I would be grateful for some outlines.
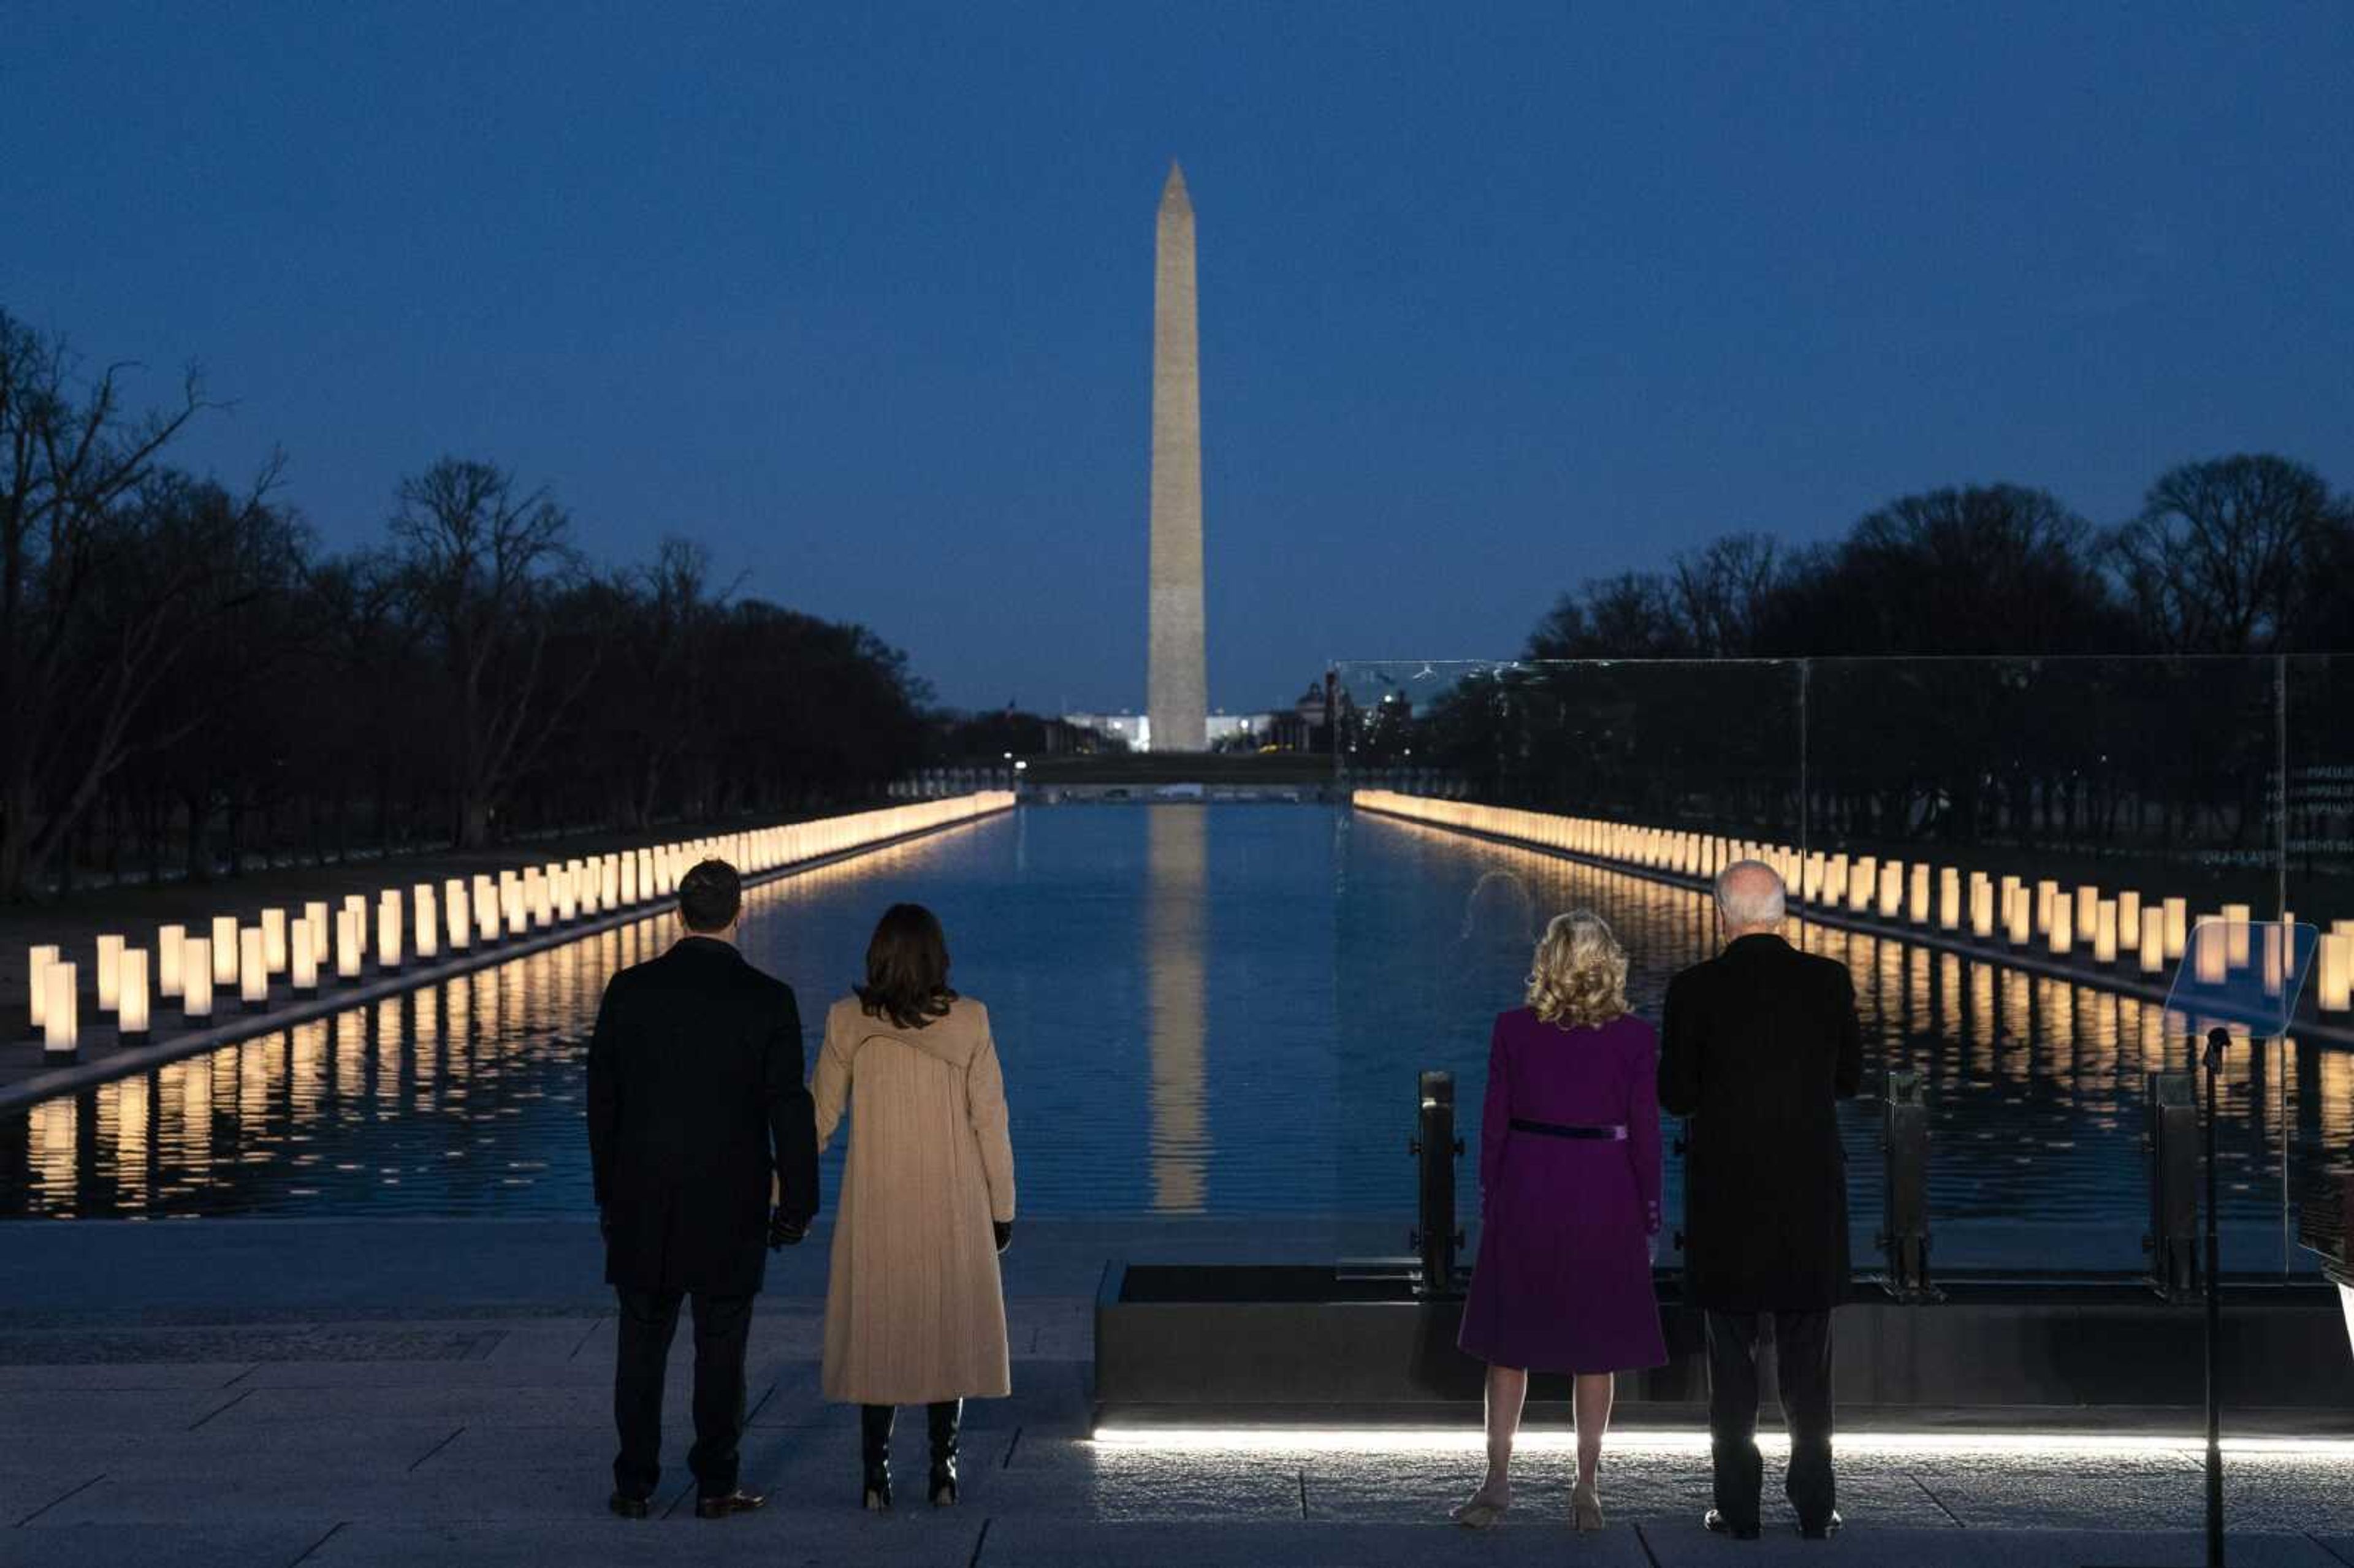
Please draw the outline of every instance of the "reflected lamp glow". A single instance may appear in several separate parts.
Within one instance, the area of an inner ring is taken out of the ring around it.
[[[184,973],[181,1001],[184,1018],[190,1020],[210,1019],[214,1003],[214,967],[211,957],[209,941],[205,938],[190,938],[183,944]]]

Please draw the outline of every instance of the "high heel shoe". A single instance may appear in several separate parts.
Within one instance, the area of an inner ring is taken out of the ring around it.
[[[863,1478],[863,1507],[869,1511],[886,1512],[893,1507],[889,1457],[890,1440],[896,1409],[887,1405],[862,1405],[861,1410]]]
[[[1572,1499],[1575,1527],[1578,1532],[1591,1532],[1602,1531],[1605,1527],[1604,1514],[1598,1497],[1598,1487],[1595,1481],[1578,1482],[1574,1486]]]
[[[930,1454],[928,1493],[929,1503],[936,1508],[954,1505],[959,1499],[959,1480],[957,1466],[961,1400],[932,1403],[927,1409]]]

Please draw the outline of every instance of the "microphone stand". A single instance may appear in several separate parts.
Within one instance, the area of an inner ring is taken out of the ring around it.
[[[2205,1464],[2205,1560],[2210,1568],[2224,1568],[2222,1476],[2220,1437],[2219,1340],[2220,1335],[2220,1263],[2216,1133],[2219,1075],[2230,1037],[2225,1028],[2214,1027],[2207,1036],[2203,1052],[2206,1088],[2206,1104],[2204,1134],[2204,1360],[2206,1443]]]

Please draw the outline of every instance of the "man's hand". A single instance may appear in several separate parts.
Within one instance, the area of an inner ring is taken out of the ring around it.
[[[768,1232],[768,1244],[771,1251],[777,1251],[786,1246],[798,1245],[805,1239],[809,1226],[807,1220],[798,1220],[789,1216],[782,1207],[773,1211]]]
[[[1002,1255],[1009,1248],[1013,1232],[1013,1222],[991,1222],[996,1251]]]

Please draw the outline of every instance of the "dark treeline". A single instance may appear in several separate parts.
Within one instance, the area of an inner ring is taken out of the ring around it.
[[[2158,477],[2134,517],[2101,529],[2045,492],[2005,484],[1943,490],[1900,499],[1866,515],[1837,542],[1795,549],[1760,533],[1731,535],[1655,570],[1593,580],[1562,598],[1530,636],[1523,663],[1472,676],[1407,720],[1402,702],[1368,709],[1357,752],[1377,765],[1404,754],[1461,774],[1478,799],[1789,835],[1825,844],[1940,841],[2105,853],[2128,849],[2255,855],[2284,835],[2311,852],[2352,831],[2322,771],[2354,758],[2352,686],[2321,653],[2354,648],[2354,506],[2306,466],[2273,456],[2236,456],[2181,465]]]
[[[124,878],[235,874],[250,858],[487,844],[520,835],[786,812],[869,798],[925,756],[924,692],[899,654],[867,631],[731,594],[697,545],[672,538],[637,567],[601,569],[582,558],[557,500],[492,462],[444,457],[401,481],[376,545],[328,554],[276,495],[276,464],[238,489],[169,464],[171,445],[209,405],[194,376],[167,409],[132,413],[117,368],[85,371],[65,345],[0,312],[0,897],[14,899],[95,873]]]

